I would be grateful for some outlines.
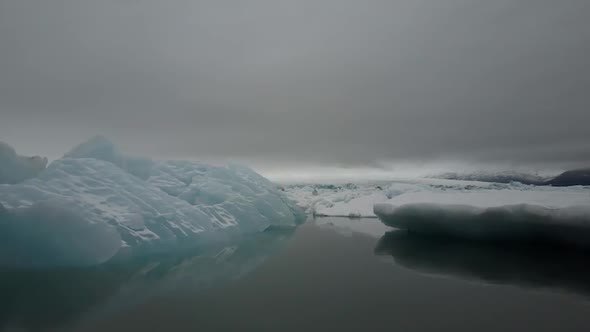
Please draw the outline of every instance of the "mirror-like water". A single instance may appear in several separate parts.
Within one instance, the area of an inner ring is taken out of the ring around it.
[[[274,230],[211,249],[119,263],[86,269],[26,270],[0,270],[0,331],[337,331],[588,331],[590,327],[590,274],[584,254],[541,248],[516,248],[414,237],[397,231],[380,237],[354,232],[349,225],[353,221],[335,219],[308,222],[294,231]]]

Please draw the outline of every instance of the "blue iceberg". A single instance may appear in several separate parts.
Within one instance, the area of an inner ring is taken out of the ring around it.
[[[216,166],[186,161],[154,161],[146,158],[128,157],[121,153],[105,138],[97,137],[75,148],[60,159],[53,162],[34,177],[16,184],[0,186],[0,264],[30,266],[79,266],[100,264],[114,258],[168,251],[175,248],[206,246],[238,235],[259,232],[273,226],[292,227],[304,220],[303,212],[269,181],[247,167],[236,165]]]

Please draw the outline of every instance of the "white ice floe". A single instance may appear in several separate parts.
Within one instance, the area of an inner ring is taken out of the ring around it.
[[[419,233],[442,234],[476,239],[521,240],[547,240],[579,245],[590,246],[590,190],[584,187],[562,188],[538,187],[529,187],[525,189],[478,190],[469,192],[417,192],[398,196],[384,203],[374,205],[374,211],[386,225]]]

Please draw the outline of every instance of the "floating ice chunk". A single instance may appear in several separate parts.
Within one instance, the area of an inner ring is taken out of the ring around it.
[[[585,246],[590,246],[590,202],[588,192],[524,191],[501,190],[488,192],[468,193],[420,193],[403,195],[384,204],[375,204],[374,213],[388,226],[425,234],[442,234],[474,239],[533,241],[542,240],[554,241]]]
[[[320,218],[313,220],[317,225],[323,228],[331,229],[345,236],[351,236],[354,234],[363,234],[375,238],[379,238],[388,232],[392,230],[392,228],[385,225],[375,218],[366,218],[360,219],[336,217],[329,217],[325,218]]]
[[[37,156],[29,157],[19,156],[12,147],[4,143],[0,142],[0,184],[13,184],[18,183],[35,176],[45,168],[48,162],[47,158]]]

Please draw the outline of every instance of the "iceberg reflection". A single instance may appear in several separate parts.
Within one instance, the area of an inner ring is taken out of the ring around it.
[[[590,251],[581,250],[544,243],[532,244],[523,244],[511,242],[493,242],[464,240],[455,238],[432,236],[423,236],[399,230],[386,233],[379,241],[375,249],[376,255],[391,255],[397,264],[419,272],[495,284],[507,284],[525,288],[546,288],[590,295],[590,269],[588,262]]]
[[[63,327],[80,320],[99,319],[141,303],[154,296],[189,296],[198,291],[238,279],[257,268],[268,258],[278,251],[294,233],[294,227],[283,229],[274,229],[228,241],[222,246],[203,248],[189,252],[178,252],[160,256],[129,259],[87,268],[58,268],[44,269],[0,268],[0,330],[12,328],[38,329]]]

